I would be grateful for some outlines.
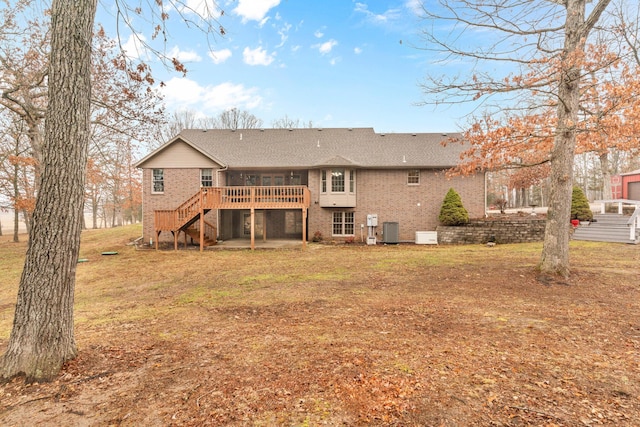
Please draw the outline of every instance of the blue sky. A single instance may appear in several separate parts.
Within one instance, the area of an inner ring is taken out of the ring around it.
[[[186,77],[168,71],[154,59],[150,59],[156,77],[167,85],[163,89],[168,111],[190,109],[206,116],[214,116],[232,107],[248,111],[263,120],[263,127],[270,127],[272,122],[287,116],[302,123],[312,122],[315,127],[372,127],[379,132],[450,132],[459,130],[464,110],[448,108],[435,110],[433,106],[416,106],[423,98],[419,84],[432,67],[438,67],[436,74],[447,72],[442,65],[436,64],[430,53],[416,48],[420,43],[419,34],[425,23],[420,21],[415,9],[415,0],[358,1],[346,0],[223,0],[216,3],[226,12],[218,19],[225,29],[225,37],[216,36],[207,41],[205,34],[193,29],[189,30],[180,22],[175,10],[169,10],[170,36],[162,49],[181,60],[189,70]],[[131,25],[139,31],[138,36],[151,43],[151,26],[140,17],[134,17]],[[129,33],[121,33],[122,42],[130,56],[144,55]],[[194,9],[201,10],[207,0],[183,0]],[[100,12],[96,20],[108,27],[113,18]]]

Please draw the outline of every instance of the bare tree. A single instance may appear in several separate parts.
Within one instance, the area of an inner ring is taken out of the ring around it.
[[[587,0],[572,0],[537,2],[517,2],[461,0],[453,1],[441,0],[423,4],[423,11],[430,26],[424,33],[426,48],[438,54],[444,63],[461,60],[469,67],[470,75],[450,78],[430,74],[422,87],[429,103],[483,102],[484,109],[494,107],[496,112],[508,110],[549,108],[548,100],[551,95],[554,99],[556,119],[551,153],[550,198],[545,238],[539,267],[542,280],[547,281],[554,277],[566,278],[569,274],[569,220],[573,175],[573,167],[580,96],[580,82],[583,77],[583,63],[586,41],[611,0],[600,0],[592,4]],[[531,64],[537,64],[533,73],[530,68]]]
[[[77,353],[73,329],[73,308],[76,264],[79,250],[83,213],[84,185],[86,177],[87,155],[91,133],[91,51],[94,19],[98,0],[71,1],[67,0],[53,0],[51,7],[51,44],[47,70],[48,96],[39,191],[37,196],[24,267],[20,282],[13,325],[6,352],[2,358],[0,377],[9,378],[23,374],[28,381],[52,379],[59,371],[64,362],[74,357]],[[154,26],[157,35],[161,33],[168,16],[165,3],[188,7],[185,1],[146,3],[161,24]],[[115,1],[119,16],[128,11],[141,15],[142,7],[125,8],[121,1]],[[190,22],[199,28],[209,28],[213,21],[208,19],[203,22]],[[176,70],[187,71],[175,58],[170,61]],[[127,68],[133,79],[137,71],[146,71],[144,67]]]
[[[215,120],[214,128],[221,129],[229,129],[233,130],[242,129],[257,129],[261,127],[263,123],[263,121],[247,111],[239,110],[237,108],[233,108],[221,113]]]
[[[31,144],[31,155],[36,161],[36,175],[39,174],[42,152],[42,138],[47,98],[47,85],[48,63],[46,59],[49,53],[50,35],[46,24],[38,17],[31,18],[23,22],[19,19],[20,14],[24,13],[28,5],[21,1],[11,7],[8,5],[0,11],[3,23],[0,33],[0,88],[2,92],[0,99],[0,105],[22,119],[26,125],[26,131]]]
[[[272,121],[272,128],[286,129],[303,128],[311,128],[314,126],[312,121],[305,123],[301,123],[300,119],[293,119],[286,115],[284,117]]]
[[[64,362],[76,357],[77,351],[73,330],[73,308],[76,266],[80,240],[84,179],[90,124],[91,62],[91,43],[97,0],[77,2],[59,1],[54,0],[51,9],[51,51],[48,70],[49,89],[45,131],[45,145],[42,161],[45,166],[40,178],[40,190],[37,198],[24,268],[20,283],[13,327],[6,352],[2,360],[2,377],[9,378],[22,373],[29,380],[48,379],[56,375]],[[55,222],[56,217],[65,219]]]
[[[184,129],[194,129],[207,127],[205,125],[206,119],[198,117],[198,113],[196,111],[189,109],[184,109],[173,112],[173,113],[160,129],[160,143],[166,143],[174,137]]]

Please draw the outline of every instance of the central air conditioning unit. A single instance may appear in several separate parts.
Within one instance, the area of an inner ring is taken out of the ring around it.
[[[388,244],[399,244],[399,222],[383,222],[383,243]]]

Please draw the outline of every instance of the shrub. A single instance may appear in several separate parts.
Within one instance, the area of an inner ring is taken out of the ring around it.
[[[439,216],[439,220],[443,225],[452,226],[465,224],[469,222],[469,216],[467,211],[464,207],[461,199],[458,193],[452,188],[450,188],[444,199]]]
[[[591,221],[593,218],[593,213],[591,210],[589,202],[585,195],[580,187],[574,186],[572,191],[571,212],[571,219],[576,219],[580,221]]]
[[[321,232],[320,231],[316,231],[313,235],[312,240],[314,242],[321,242],[323,241],[323,237]]]

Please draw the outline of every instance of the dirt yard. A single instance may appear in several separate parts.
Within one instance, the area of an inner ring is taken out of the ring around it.
[[[125,244],[138,230],[131,227],[119,230],[85,232],[82,257],[89,261],[78,265],[76,300],[76,337],[80,353],[52,383],[26,385],[19,378],[0,386],[0,424],[4,426],[42,425],[47,426],[533,426],[639,426],[640,422],[640,252],[639,246],[572,242],[572,277],[569,285],[541,285],[534,274],[541,248],[540,244],[444,247],[405,245],[394,246],[312,245],[306,250],[222,251],[140,251]],[[0,353],[6,348],[11,322],[24,245],[2,241],[0,248],[0,292]],[[117,256],[100,256],[102,250],[119,251]]]

